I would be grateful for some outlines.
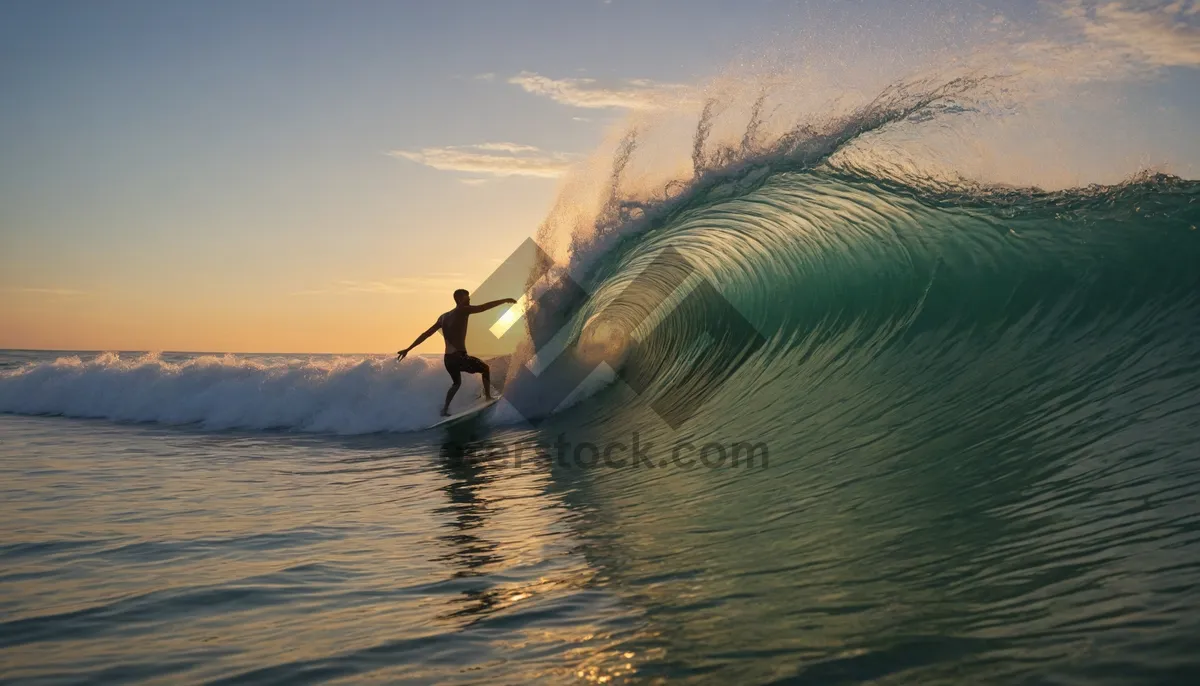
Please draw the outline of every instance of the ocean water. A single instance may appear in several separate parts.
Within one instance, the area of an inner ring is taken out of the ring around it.
[[[225,682],[597,683],[1192,684],[1200,671],[1200,232],[1200,183],[1161,174],[1055,192],[922,179],[848,163],[838,155],[872,135],[950,111],[944,90],[916,97],[901,92],[817,132],[801,127],[773,142],[705,154],[708,126],[697,127],[694,177],[637,199],[613,193],[554,278],[534,280],[524,346],[495,363],[506,401],[478,423],[429,432],[447,381],[437,359],[350,356],[4,352],[0,358],[0,670],[6,680],[37,682]],[[612,165],[615,190],[637,139],[632,135]],[[556,368],[546,343],[566,336],[566,367]]]

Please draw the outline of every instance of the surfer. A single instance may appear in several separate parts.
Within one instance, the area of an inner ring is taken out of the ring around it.
[[[461,372],[481,374],[484,394],[487,399],[491,401],[490,371],[489,366],[478,358],[471,356],[467,353],[465,342],[469,316],[505,304],[515,304],[517,300],[510,298],[492,301],[479,305],[471,305],[469,292],[465,289],[454,290],[455,308],[441,315],[433,325],[419,336],[409,347],[398,351],[397,360],[403,360],[408,353],[440,329],[445,341],[444,365],[452,380],[452,384],[447,392],[441,416],[449,416],[449,407],[452,399],[461,386]]]

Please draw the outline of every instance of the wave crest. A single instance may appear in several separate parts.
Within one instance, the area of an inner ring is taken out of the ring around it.
[[[250,357],[233,355],[172,358],[161,354],[127,356],[105,352],[90,359],[67,355],[52,362],[32,362],[14,370],[0,371],[0,412],[97,418],[119,421],[171,424],[195,424],[207,429],[272,429],[343,434],[418,430],[436,421],[440,402],[448,383],[440,359],[415,357],[401,365],[382,357]],[[466,400],[480,391],[475,377],[469,377],[459,395]]]

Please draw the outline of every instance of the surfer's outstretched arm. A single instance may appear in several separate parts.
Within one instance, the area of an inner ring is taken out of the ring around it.
[[[466,308],[469,313],[473,314],[482,312],[504,304],[515,304],[517,301],[511,298],[492,301],[478,305],[471,305]]]
[[[403,360],[404,358],[411,350],[419,345],[436,332],[441,326],[441,321],[439,320],[432,325],[429,329],[424,332],[407,348],[397,351],[398,360]]]

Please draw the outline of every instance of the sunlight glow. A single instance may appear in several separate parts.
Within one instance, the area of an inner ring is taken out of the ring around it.
[[[508,331],[525,313],[529,302],[527,295],[522,295],[492,326],[489,330],[497,339],[502,338]]]

